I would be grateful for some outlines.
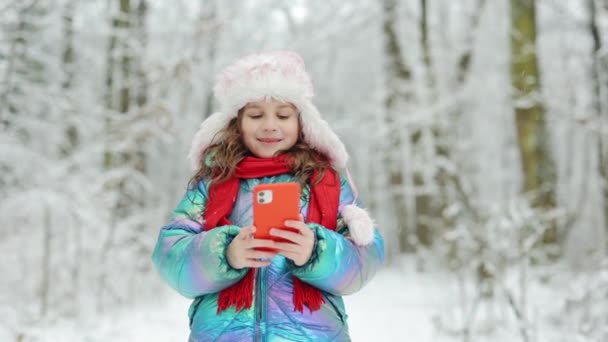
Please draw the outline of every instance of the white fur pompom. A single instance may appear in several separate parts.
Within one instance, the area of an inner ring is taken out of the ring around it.
[[[367,211],[352,204],[344,207],[342,211],[342,216],[349,229],[351,237],[358,246],[364,246],[370,244],[374,238],[374,224],[370,216]]]

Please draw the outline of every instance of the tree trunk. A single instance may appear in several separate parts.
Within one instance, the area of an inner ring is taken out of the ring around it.
[[[48,314],[49,307],[50,287],[51,282],[50,280],[52,272],[51,267],[51,242],[52,236],[51,229],[50,208],[45,207],[43,216],[44,220],[42,223],[43,225],[42,245],[41,262],[41,267],[42,271],[40,287],[40,317],[43,318]]]
[[[556,205],[555,190],[555,166],[551,155],[549,139],[545,125],[543,107],[540,101],[540,78],[536,53],[536,39],[535,0],[511,0],[511,71],[512,83],[514,91],[513,98],[519,149],[523,175],[523,191],[532,195],[531,206],[547,210],[554,209]],[[557,243],[556,224],[552,224],[543,236],[546,243]]]
[[[132,18],[131,0],[119,0],[119,7],[111,21],[110,41],[107,52],[106,97],[106,104],[109,114],[106,123],[107,137],[115,136],[117,127],[114,127],[112,118],[115,113],[127,113],[131,102],[130,93],[130,82],[132,59],[127,42],[129,37]],[[96,297],[98,301],[97,311],[101,313],[105,311],[106,295],[113,293],[107,288],[108,270],[105,266],[110,262],[109,257],[112,253],[116,238],[116,226],[120,218],[126,216],[128,212],[128,205],[124,190],[126,180],[121,178],[115,188],[105,189],[110,192],[117,191],[119,194],[115,203],[110,209],[112,211],[107,234],[101,245],[99,262],[98,293]],[[104,170],[109,171],[118,166],[126,167],[130,161],[130,156],[124,153],[115,153],[110,146],[114,142],[109,139],[104,154]]]
[[[428,10],[428,0],[420,0],[421,15],[420,20],[420,30],[421,40],[420,42],[422,51],[423,59],[423,64],[425,65],[426,73],[425,77],[426,85],[430,94],[429,98],[432,100],[436,97],[434,96],[435,86],[435,79],[433,71],[433,64],[430,47],[430,32],[428,24],[429,13]]]
[[[148,9],[148,0],[139,0],[136,11],[133,29],[133,34],[142,50],[138,54],[139,58],[134,59],[134,61],[127,64],[126,68],[132,63],[134,66],[135,79],[137,80],[132,96],[131,103],[134,107],[141,108],[145,107],[148,101],[148,84],[147,75],[143,65],[143,57],[147,44],[147,38],[146,17]],[[146,173],[146,157],[144,149],[144,137],[142,137],[134,154],[130,159],[132,159],[134,169],[144,174]],[[139,207],[144,207],[145,205],[143,196],[137,199]],[[126,84],[130,85],[129,78],[131,77],[125,76]],[[146,110],[142,110],[142,116],[149,112]],[[127,71],[126,74],[133,73],[133,71]],[[132,52],[128,55],[134,55]]]
[[[431,244],[434,234],[431,227],[435,225],[431,222],[434,218],[440,217],[443,209],[454,200],[445,196],[451,192],[447,189],[450,185],[455,186],[454,181],[461,182],[454,177],[461,177],[458,172],[449,175],[446,170],[439,168],[437,172],[437,185],[439,189],[438,194],[418,195],[416,202],[417,214],[419,218],[417,226],[417,237],[422,243],[427,245]],[[469,29],[467,29],[463,44],[465,48],[459,57],[455,66],[457,76],[455,82],[449,85],[456,91],[465,85],[469,78],[474,42],[474,38],[478,28],[482,12],[485,7],[485,0],[478,0],[474,8],[474,12],[470,19]],[[428,0],[420,0],[421,12],[420,28],[421,36],[421,47],[425,71],[425,82],[428,89],[426,100],[429,105],[440,102],[437,97],[436,80],[431,52],[429,21]],[[429,156],[433,158],[439,156],[446,160],[452,160],[456,165],[457,163],[451,149],[449,133],[445,127],[436,124],[423,134],[432,135],[435,156]],[[451,122],[456,122],[460,120],[463,112],[462,104],[458,104],[449,114]],[[418,140],[422,139],[422,132],[413,136],[413,143],[418,145]],[[422,177],[415,177],[415,183],[418,187],[423,185]]]
[[[121,52],[119,59],[119,67],[120,83],[118,84],[117,105],[116,110],[121,113],[126,113],[129,111],[131,102],[131,77],[133,60],[128,47],[127,39],[120,40]],[[119,16],[114,19],[115,28],[120,29],[127,36],[132,23],[131,24],[132,17],[130,0],[120,0],[120,9]]]
[[[416,236],[416,240],[425,246],[431,246],[433,239],[432,218],[436,217],[437,213],[433,207],[434,197],[430,190],[425,190],[425,192],[416,191],[415,197],[416,219],[416,227],[415,232]],[[428,13],[427,0],[420,0],[421,13],[420,24],[420,30],[421,38],[420,43],[422,51],[425,68],[426,97],[427,103],[431,103],[434,96],[435,84],[429,38]],[[411,138],[413,148],[419,147],[419,150],[425,151],[424,147],[420,147],[421,144],[428,143],[427,139],[429,134],[437,131],[432,127],[422,127],[415,132]],[[413,176],[414,189],[428,189],[425,183],[425,178],[422,172],[415,172]],[[429,162],[435,157],[430,155],[429,158],[424,158]]]
[[[200,14],[201,25],[203,25],[205,32],[205,37],[207,41],[207,75],[210,76],[214,74],[217,48],[219,40],[219,30],[217,12],[217,5],[216,0],[208,0],[203,3]],[[208,77],[209,81],[209,84],[206,96],[204,112],[201,118],[206,118],[212,113],[214,104],[213,90],[213,77]],[[200,43],[200,39],[195,42]]]
[[[608,54],[604,53],[599,62],[599,66],[601,73],[603,76],[603,87],[601,87],[603,96],[601,97],[602,109],[600,123],[601,132],[604,132],[601,137],[600,146],[600,173],[603,177],[604,183],[603,200],[604,198],[604,214],[606,229],[608,234]],[[608,0],[604,0],[602,4],[603,12],[608,14]],[[608,240],[605,244],[608,250]],[[603,50],[607,49],[604,45]],[[606,34],[605,30],[603,33]]]
[[[592,78],[593,100],[593,109],[597,118],[599,123],[598,148],[599,153],[598,157],[599,161],[599,172],[601,183],[603,221],[608,233],[608,123],[608,109],[605,102],[606,95],[602,96],[602,94],[608,94],[608,83],[602,87],[602,78],[608,81],[608,56],[604,54],[604,56],[601,55],[602,47],[602,39],[598,25],[598,9],[594,0],[587,0],[587,4],[590,18],[589,23],[589,31],[591,35],[593,43],[592,50]],[[604,247],[608,250],[608,242],[607,240]],[[608,1],[606,1],[606,10],[608,10]]]
[[[62,88],[68,93],[73,87],[75,60],[76,59],[74,45],[74,17],[76,4],[76,0],[70,0],[65,5],[63,9],[63,42],[62,65],[64,73],[64,78],[62,81]],[[73,232],[72,238],[75,246],[75,252],[71,261],[71,288],[70,295],[67,301],[71,302],[70,311],[71,315],[75,317],[78,316],[80,304],[80,285],[81,241],[80,230],[78,226]],[[69,156],[76,148],[79,144],[79,138],[78,129],[72,120],[65,120],[71,123],[65,128],[66,143],[61,149],[63,156]],[[66,111],[66,116],[75,114],[73,110]]]
[[[63,89],[67,91],[72,88],[75,71],[75,61],[74,36],[74,32],[73,21],[76,3],[75,1],[71,0],[66,3],[63,9],[63,39],[62,66],[64,74],[61,84]],[[79,137],[78,130],[72,120],[66,120],[66,122],[70,122],[65,129],[65,143],[61,148],[62,155],[65,156],[69,155],[76,147],[79,143]],[[74,114],[74,111],[68,111],[66,115]]]
[[[0,95],[0,128],[7,129],[11,126],[12,116],[19,111],[14,105],[16,100],[10,98],[16,91],[18,86],[17,82],[19,70],[18,66],[20,60],[30,64],[26,55],[27,47],[27,43],[25,37],[27,37],[26,31],[30,30],[31,26],[28,21],[30,16],[35,12],[38,1],[33,1],[26,6],[19,9],[17,15],[19,19],[17,25],[12,32],[12,36],[9,34],[11,41],[8,55],[2,57],[6,65],[1,85],[3,85]]]
[[[146,18],[148,10],[148,5],[147,0],[139,0],[136,11],[135,21],[133,27],[135,37],[137,41],[144,50],[147,45],[148,41],[146,23]],[[143,59],[139,58],[135,62],[136,84],[135,93],[133,97],[135,103],[133,103],[139,107],[143,107],[148,101],[147,94],[148,96],[148,79],[142,63]]]
[[[409,90],[413,72],[404,64],[396,30],[398,24],[397,13],[397,0],[383,0],[383,29],[385,42],[384,49],[386,60],[385,74],[387,95],[384,102],[386,110],[385,122],[389,131],[388,142],[386,146],[385,164],[388,171],[389,186],[394,212],[398,226],[400,251],[413,251],[417,242],[415,229],[416,225],[415,209],[411,197],[404,190],[407,180],[403,168],[411,161],[403,160],[403,151],[406,147],[403,139],[409,139],[409,133],[403,133],[404,129],[398,126],[400,120],[399,116],[404,115],[403,110],[404,104],[411,103],[413,99],[413,92]],[[413,194],[413,189],[408,190]]]
[[[112,18],[110,41],[108,48],[107,59],[106,88],[106,108],[123,113],[129,112],[129,83],[124,81],[129,79],[131,59],[126,50],[127,48],[126,36],[131,25],[131,7],[130,0],[119,0],[119,9],[115,17]],[[121,88],[116,89],[117,86]]]
[[[75,9],[75,1],[70,1],[65,4],[63,11],[63,42],[64,44],[62,56],[64,74],[64,78],[62,82],[62,89],[71,89],[75,71],[74,69],[75,53],[73,44],[74,36],[74,32],[73,21]]]

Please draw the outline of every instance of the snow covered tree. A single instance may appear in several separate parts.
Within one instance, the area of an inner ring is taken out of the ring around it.
[[[599,174],[603,182],[601,190],[602,194],[604,223],[606,223],[606,234],[608,234],[608,129],[605,128],[608,124],[608,52],[605,51],[608,44],[603,42],[602,39],[608,39],[608,35],[602,36],[599,24],[601,10],[595,0],[587,0],[587,7],[589,14],[588,28],[592,41],[592,62],[591,73],[593,104],[592,108],[597,119],[598,136],[597,140],[598,144]],[[606,2],[604,11],[608,13],[608,2]],[[606,241],[606,248],[608,251],[608,241]]]
[[[385,161],[386,175],[389,180],[388,184],[393,212],[396,217],[399,235],[398,239],[401,251],[412,251],[416,242],[416,230],[415,197],[412,184],[412,176],[408,159],[408,154],[410,134],[403,126],[402,122],[408,110],[414,100],[414,93],[412,87],[412,73],[403,54],[397,29],[399,23],[397,6],[398,2],[394,0],[383,0],[382,5],[384,40],[386,89],[385,106],[385,120],[388,131],[387,144],[379,149],[386,152]],[[385,175],[377,175],[381,178]]]
[[[513,100],[523,177],[522,191],[531,195],[531,200],[534,207],[551,210],[556,207],[555,189],[556,185],[555,167],[546,126],[543,104],[540,98],[540,74],[537,61],[536,32],[536,12],[534,0],[511,0],[511,76],[513,87]],[[554,226],[548,229],[545,235],[545,242],[557,242],[556,229]]]
[[[149,252],[148,237],[155,229],[149,225],[152,221],[146,215],[150,201],[154,201],[155,193],[148,176],[147,147],[152,136],[151,125],[155,118],[154,109],[148,106],[148,97],[147,74],[144,66],[147,41],[146,19],[148,4],[147,0],[120,0],[109,6],[111,13],[110,40],[107,48],[106,91],[106,144],[103,167],[105,171],[104,188],[106,192],[105,199],[109,206],[109,225],[100,243],[97,294],[99,311],[104,311],[108,305],[124,302],[136,292],[141,280],[151,269],[147,264]],[[116,277],[120,273],[130,275],[127,277]]]

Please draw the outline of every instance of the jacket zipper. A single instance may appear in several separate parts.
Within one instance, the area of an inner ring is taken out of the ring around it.
[[[266,267],[261,267],[256,270],[255,289],[255,303],[256,331],[256,341],[265,342],[266,340],[266,307],[264,281],[266,271]]]

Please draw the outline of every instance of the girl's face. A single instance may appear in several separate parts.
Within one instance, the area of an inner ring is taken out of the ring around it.
[[[299,125],[298,112],[295,106],[289,103],[274,100],[250,102],[243,108],[240,126],[244,142],[250,152],[255,156],[259,158],[269,158],[274,156],[277,151],[290,149],[297,141],[299,133]]]

